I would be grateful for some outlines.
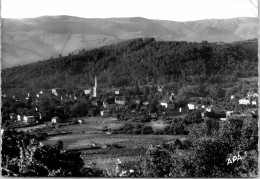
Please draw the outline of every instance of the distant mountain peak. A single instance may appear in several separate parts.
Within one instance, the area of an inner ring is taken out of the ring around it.
[[[3,19],[2,27],[3,36],[2,44],[3,48],[2,61],[2,68],[10,67],[18,65],[26,64],[49,58],[58,56],[59,54],[66,55],[71,52],[78,51],[82,49],[91,49],[111,44],[125,40],[141,37],[153,37],[157,40],[172,41],[194,41],[199,42],[205,40],[212,42],[228,42],[246,40],[257,37],[258,27],[258,18],[245,17],[228,19],[210,19],[185,22],[181,22],[165,20],[159,20],[147,19],[142,17],[110,18],[101,19],[97,18],[84,18],[64,15],[58,16],[43,16],[34,18],[16,19]]]

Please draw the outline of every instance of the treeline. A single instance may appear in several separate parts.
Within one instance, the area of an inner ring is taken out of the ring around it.
[[[5,89],[15,88],[19,87],[33,89],[48,89],[57,87],[64,88],[70,87],[85,88],[93,85],[94,81],[94,75],[98,76],[99,85],[119,87],[133,85],[137,82],[140,84],[157,83],[168,83],[173,81],[178,82],[193,79],[204,79],[218,77],[223,79],[223,76],[236,77],[257,76],[257,39],[247,41],[228,43],[210,43],[206,42],[198,43],[170,41],[157,41],[153,38],[139,38],[108,46],[102,47],[87,51],[83,49],[76,54],[71,53],[66,56],[61,56],[31,64],[2,70],[2,87]]]

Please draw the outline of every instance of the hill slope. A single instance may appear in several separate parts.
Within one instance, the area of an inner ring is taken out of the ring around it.
[[[64,88],[75,87],[82,88],[86,88],[93,85],[93,76],[98,75],[99,86],[116,86],[120,87],[132,85],[138,82],[139,84],[158,83],[169,83],[173,81],[198,80],[212,80],[216,77],[223,79],[221,75],[233,77],[237,77],[256,76],[258,72],[257,67],[257,39],[232,43],[202,43],[157,41],[153,38],[140,38],[138,39],[129,40],[116,44],[102,47],[91,50],[82,50],[77,53],[30,64],[11,68],[3,69],[2,74],[2,88],[5,89],[20,87],[30,89],[48,89],[57,87]]]
[[[43,17],[23,19],[2,19],[3,35],[2,41],[3,51],[2,66],[3,68],[26,64],[53,57],[58,57],[59,54],[63,55],[67,55],[72,52],[77,52],[82,49],[91,49],[111,44],[125,40],[142,37],[153,37],[157,40],[172,41],[180,41],[200,42],[206,40],[210,42],[230,42],[250,39],[257,37],[257,31],[258,23],[257,18],[245,18],[223,19],[218,19],[183,22],[156,20],[147,19],[138,17],[128,18],[89,19],[67,16],[43,16]]]

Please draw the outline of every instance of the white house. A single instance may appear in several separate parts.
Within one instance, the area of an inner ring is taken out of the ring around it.
[[[36,123],[36,120],[34,116],[24,116],[23,119],[24,122],[29,124],[33,124]]]
[[[247,105],[250,104],[250,99],[246,98],[241,98],[243,99],[239,99],[239,104]]]
[[[158,86],[158,91],[161,92],[163,91],[164,86]]]
[[[58,117],[53,117],[52,119],[52,123],[60,123],[61,121],[62,120]]]
[[[191,110],[198,109],[198,105],[195,103],[188,103],[187,105],[189,110]]]
[[[103,118],[104,117],[108,116],[109,112],[109,110],[102,110],[101,112],[100,110],[100,114]]]
[[[258,93],[254,93],[252,97],[254,98],[258,98]]]
[[[175,104],[174,103],[162,101],[160,104],[162,105],[160,106],[163,106],[168,109],[175,109]]]
[[[90,94],[92,90],[90,89],[86,89],[88,90],[84,90],[85,95],[89,95]]]
[[[257,101],[255,100],[253,100],[252,103],[252,105],[257,105]]]
[[[160,102],[160,105],[165,107],[166,109],[168,105],[168,103],[166,102],[162,102],[164,101]]]
[[[125,105],[126,104],[126,100],[123,98],[115,98],[115,103],[121,105]]]
[[[58,96],[58,92],[61,91],[57,88],[53,88],[55,89],[52,89],[52,94],[55,94],[53,95]]]
[[[234,111],[226,111],[226,117],[228,117],[232,116],[232,115]]]
[[[250,97],[248,98],[253,97],[253,98],[256,97],[257,98],[258,97],[258,93],[252,92],[254,91],[250,91],[247,93],[247,97]]]
[[[17,115],[17,121],[22,121],[22,117],[19,115]]]
[[[149,103],[148,101],[144,101],[146,102],[142,102],[144,103],[142,104],[146,106],[150,104]]]

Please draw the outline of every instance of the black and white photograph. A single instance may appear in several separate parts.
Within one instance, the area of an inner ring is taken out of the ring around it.
[[[258,0],[1,0],[1,177],[94,177],[109,178],[113,177],[142,178],[223,178],[258,177],[258,112],[259,107],[258,96],[258,35],[259,29]]]

